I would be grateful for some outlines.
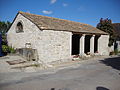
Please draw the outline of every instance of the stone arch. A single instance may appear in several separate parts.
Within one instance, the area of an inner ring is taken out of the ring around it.
[[[23,23],[20,21],[19,21],[16,26],[16,31],[17,33],[24,32],[23,29]]]

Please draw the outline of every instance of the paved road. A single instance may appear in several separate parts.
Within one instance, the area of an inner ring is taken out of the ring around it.
[[[12,72],[0,73],[0,90],[120,90],[120,57],[115,57],[113,58],[106,59],[104,60],[91,60],[85,61],[80,64],[77,64],[68,68],[63,69],[59,70],[55,70],[41,71],[32,73],[20,72]]]

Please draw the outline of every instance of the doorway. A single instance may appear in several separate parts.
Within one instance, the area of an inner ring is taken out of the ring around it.
[[[88,54],[86,53],[90,52],[90,40],[91,36],[90,35],[86,35],[85,38],[85,53]]]
[[[78,55],[79,54],[80,46],[80,35],[78,34],[73,34],[72,37],[72,55]]]
[[[95,36],[94,45],[94,53],[97,53],[98,51],[98,40],[100,36],[95,35],[97,36]]]

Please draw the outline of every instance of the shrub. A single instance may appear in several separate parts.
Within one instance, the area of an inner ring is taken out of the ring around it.
[[[9,51],[9,47],[6,45],[2,45],[2,52],[8,52]]]
[[[9,47],[9,51],[7,52],[11,53],[15,53],[15,49],[13,47]]]
[[[15,53],[15,49],[13,47],[5,45],[2,45],[2,52],[6,55],[8,53]]]

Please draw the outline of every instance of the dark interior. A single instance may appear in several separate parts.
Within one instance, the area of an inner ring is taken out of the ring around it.
[[[72,55],[76,55],[79,54],[80,44],[80,35],[78,34],[73,34],[72,37]]]
[[[85,38],[85,53],[90,52],[90,40],[91,36],[90,35],[86,35]]]
[[[95,36],[94,45],[94,53],[98,51],[98,40],[99,36]]]

